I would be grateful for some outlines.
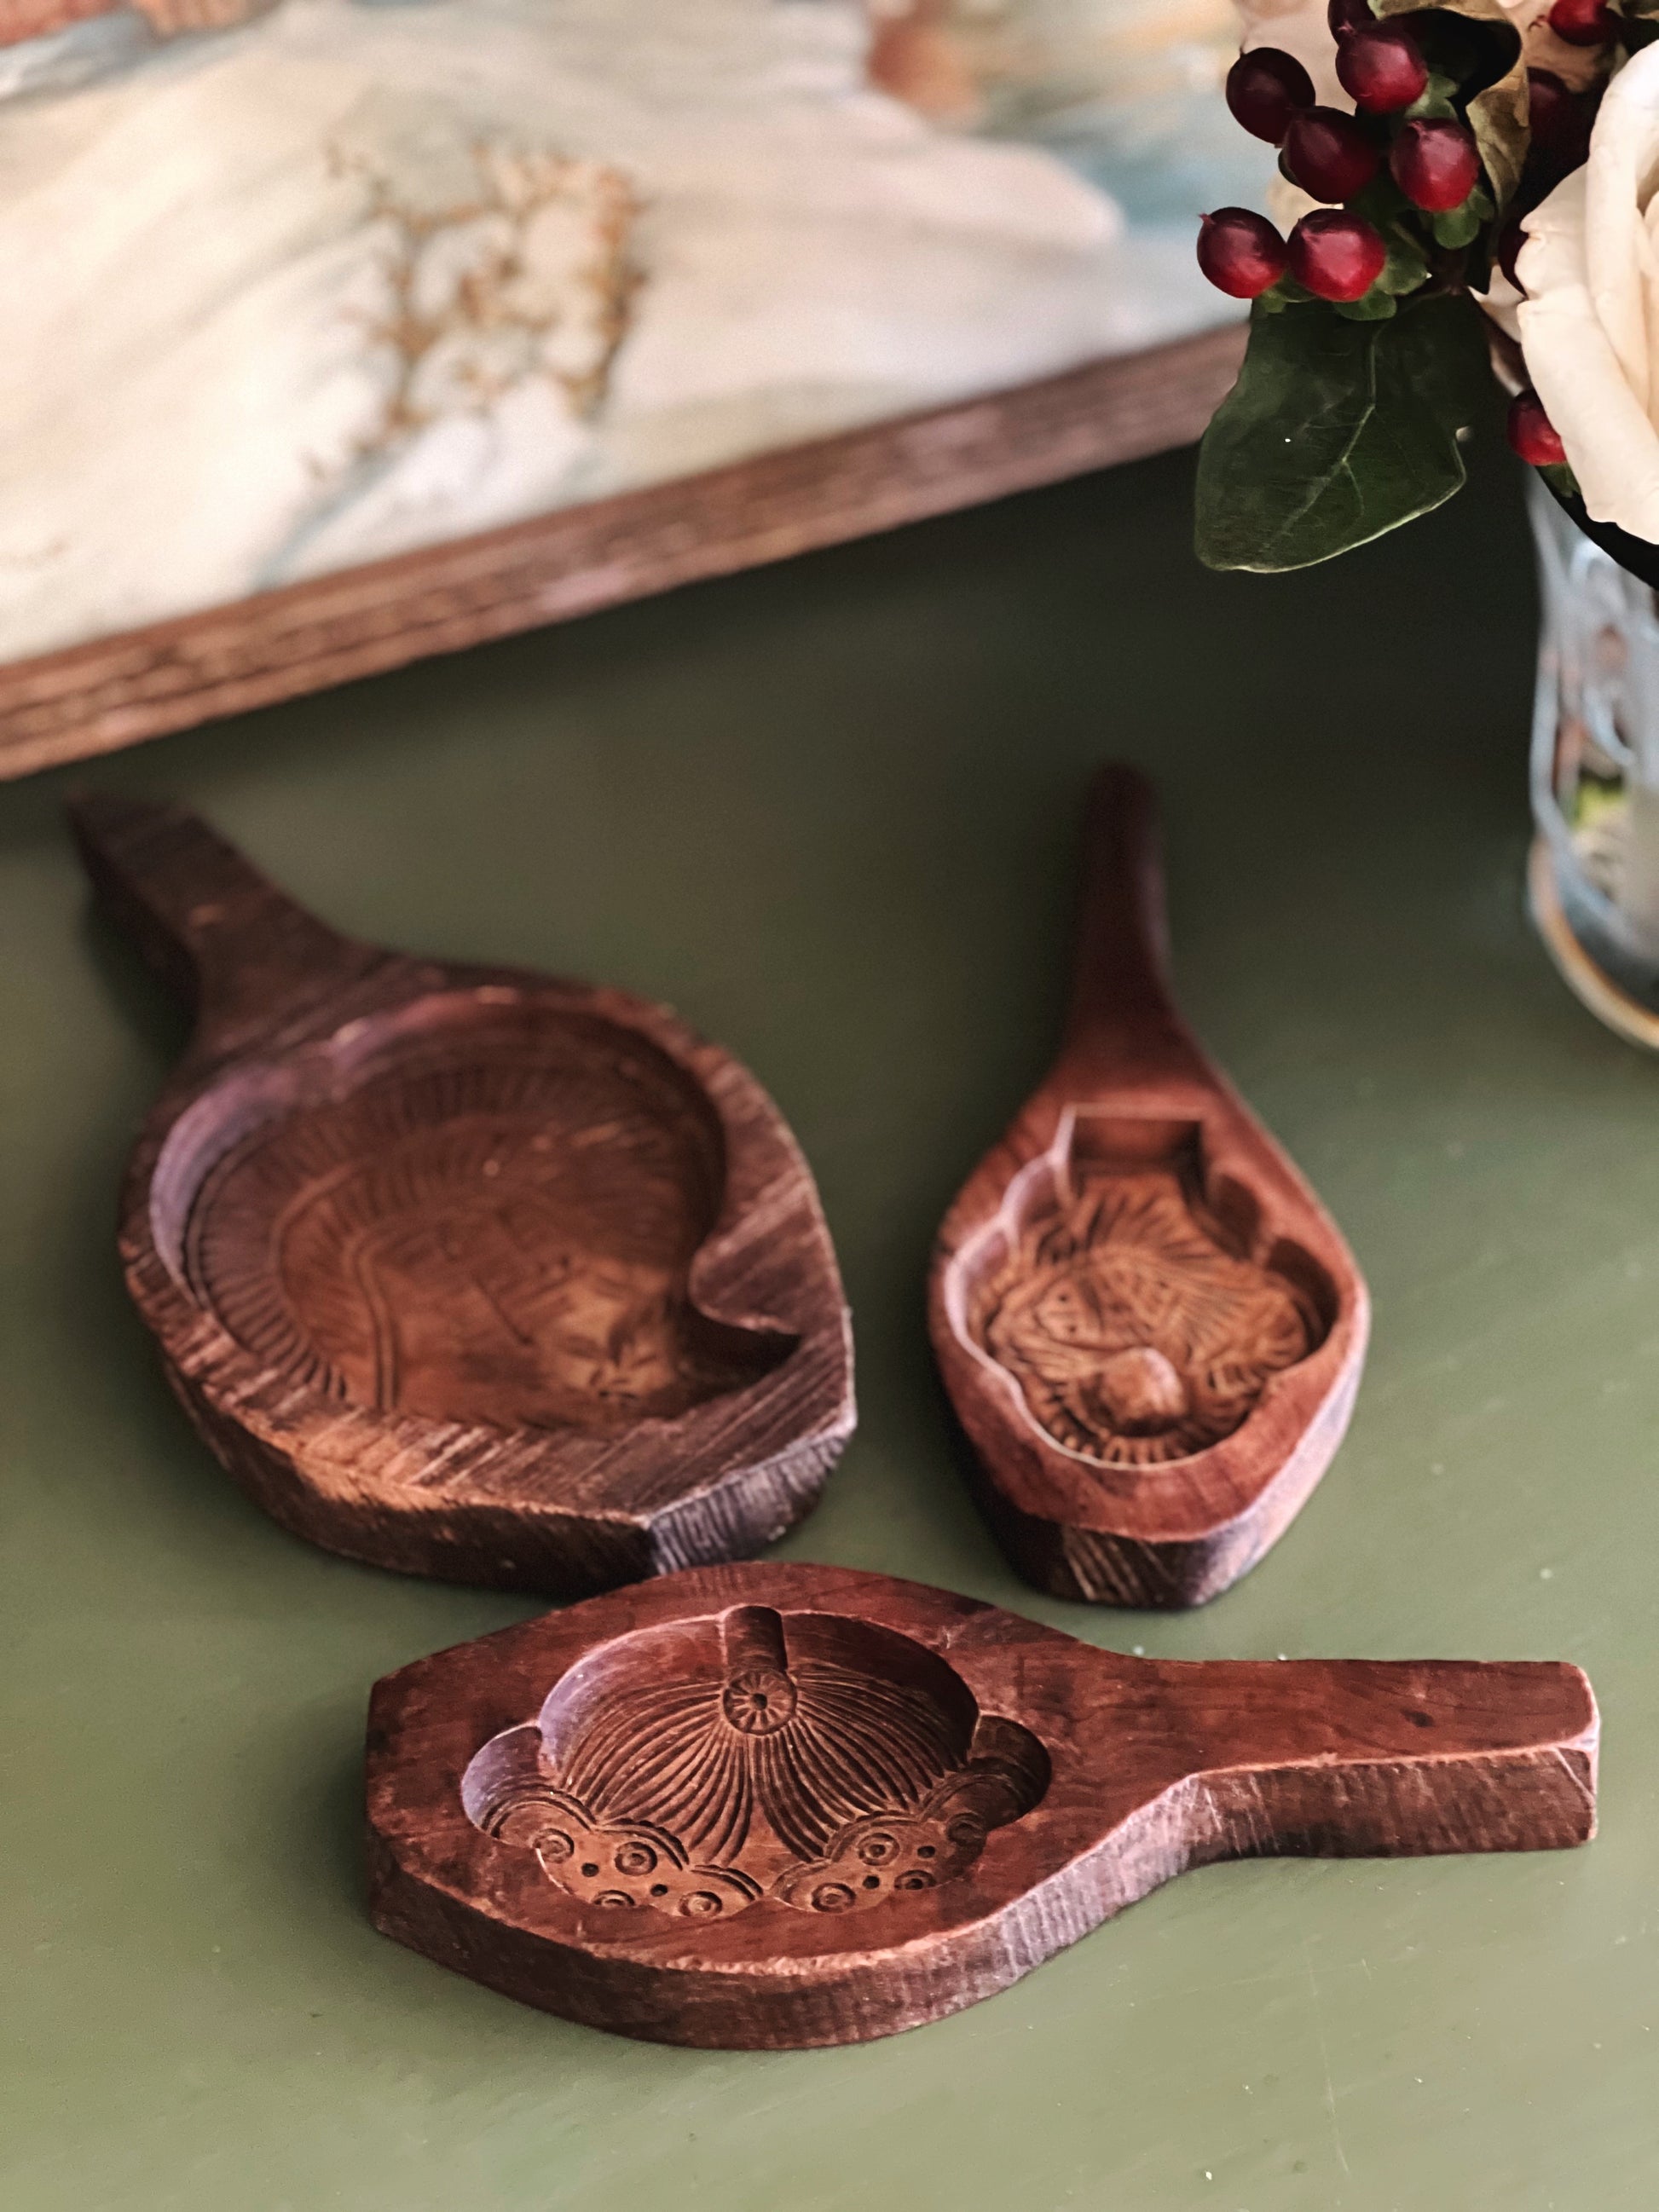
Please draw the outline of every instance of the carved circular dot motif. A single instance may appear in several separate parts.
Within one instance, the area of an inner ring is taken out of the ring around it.
[[[736,1675],[723,1690],[721,1701],[724,1716],[733,1728],[746,1735],[776,1733],[788,1724],[797,1710],[797,1689],[786,1674],[769,1669],[752,1669]]]
[[[641,1631],[597,1649],[548,1693],[538,1722],[504,1731],[474,1757],[463,1784],[463,1797],[477,1824],[510,1843],[519,1836],[526,1803],[580,1822],[582,1865],[568,1877],[543,1859],[550,1880],[590,1899],[603,1863],[629,1879],[639,1905],[684,1916],[730,1915],[763,1903],[829,1914],[874,1906],[965,1872],[994,1827],[1021,1818],[1042,1795],[1048,1774],[1047,1754],[1030,1732],[1003,1719],[982,1719],[962,1679],[936,1654],[896,1632],[857,1621],[742,1607],[690,1631]]]

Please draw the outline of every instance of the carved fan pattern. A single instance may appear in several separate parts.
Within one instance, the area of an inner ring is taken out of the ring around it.
[[[776,1357],[766,1342],[712,1327],[686,1297],[689,1264],[718,1211],[721,1170],[717,1145],[692,1105],[652,1066],[574,1035],[568,1048],[491,1059],[469,1043],[467,1060],[398,1065],[343,1098],[302,1108],[256,1130],[216,1166],[196,1199],[185,1248],[193,1286],[242,1345],[274,1368],[348,1403],[441,1418],[593,1429],[678,1412],[756,1378]]]
[[[1241,1427],[1271,1376],[1304,1359],[1321,1339],[1321,1323],[1305,1294],[1285,1276],[1226,1249],[1200,1203],[1175,1170],[1080,1171],[1074,1162],[1070,1197],[1027,1224],[1003,1266],[979,1288],[969,1321],[976,1341],[1016,1379],[1036,1420],[1060,1445],[1107,1464],[1136,1468],[1170,1462],[1210,1447]]]
[[[513,1729],[485,1748],[468,1776],[471,1817],[501,1841],[534,1850],[549,1880],[587,1904],[704,1917],[732,1912],[765,1898],[800,1909],[832,1913],[873,1905],[895,1893],[928,1889],[966,1869],[992,1831],[1030,1809],[1046,1783],[1046,1759],[1030,1734],[1009,1723],[978,1721],[957,1678],[933,1661],[955,1694],[898,1675],[889,1652],[868,1649],[858,1664],[854,1623],[839,1653],[785,1650],[786,1620],[762,1607],[728,1615],[716,1664],[663,1673],[645,1665],[597,1697],[568,1744],[550,1747],[544,1728]]]

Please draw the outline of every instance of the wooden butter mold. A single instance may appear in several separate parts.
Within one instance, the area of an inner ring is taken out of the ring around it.
[[[172,807],[94,795],[71,810],[82,854],[105,908],[196,1009],[192,1040],[138,1139],[121,1200],[120,1246],[130,1289],[187,1413],[231,1474],[287,1528],[339,1553],[410,1572],[563,1595],[758,1548],[807,1511],[854,1425],[849,1320],[812,1176],[775,1107],[744,1068],[661,1009],[621,992],[499,969],[427,961],[345,939],[294,904],[198,819]]]
[[[1224,1589],[1262,1555],[1305,1501],[1343,1437],[1358,1387],[1370,1325],[1367,1290],[1342,1237],[1295,1168],[1200,1048],[1171,1000],[1154,800],[1144,776],[1115,766],[1097,779],[1087,812],[1084,896],[1068,1017],[1056,1062],[955,1200],[940,1230],[929,1281],[930,1330],[943,1381],[972,1450],[975,1478],[993,1527],[1017,1568],[1036,1585],[1060,1595],[1140,1607],[1197,1605]]]
[[[654,2040],[707,2047],[785,2048],[862,2041],[917,2026],[994,1994],[1170,1877],[1215,1859],[1276,1855],[1400,1855],[1569,1847],[1594,1833],[1598,1718],[1588,1680],[1570,1664],[1328,1661],[1170,1662],[1125,1657],[952,1593],[841,1568],[769,1562],[696,1570],[617,1592],[414,1662],[375,1686],[368,1720],[367,1797],[372,1917],[385,1934],[487,1986],[575,2021]]]

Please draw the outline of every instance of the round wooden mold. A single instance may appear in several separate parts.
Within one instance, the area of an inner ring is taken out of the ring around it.
[[[664,1011],[621,994],[502,971],[438,966],[345,942],[286,901],[200,823],[173,811],[98,799],[76,808],[76,833],[106,903],[198,1002],[197,1035],[135,1152],[123,1206],[122,1247],[130,1285],[185,1405],[223,1462],[284,1525],[336,1551],[407,1571],[567,1595],[758,1547],[807,1510],[853,1425],[849,1322],[811,1176],[775,1109],[745,1070]]]
[[[1115,767],[1098,778],[1090,812],[1084,908],[1070,1017],[1056,1063],[959,1194],[941,1228],[930,1281],[930,1326],[941,1373],[974,1454],[974,1474],[991,1523],[1020,1571],[1055,1595],[1144,1607],[1198,1604],[1228,1587],[1277,1539],[1322,1475],[1344,1433],[1358,1383],[1370,1322],[1366,1287],[1340,1232],[1289,1160],[1198,1047],[1170,999],[1152,797],[1142,777]]]
[[[492,1989],[579,2022],[658,2040],[708,2047],[781,2048],[864,2040],[919,2025],[994,1993],[1184,1868],[1219,1858],[1279,1853],[1389,1854],[1568,1846],[1594,1832],[1597,1717],[1588,1682],[1572,1666],[1419,1662],[1163,1662],[1125,1657],[953,1594],[846,1569],[769,1562],[708,1568],[639,1585],[416,1662],[375,1686],[368,1718],[367,1799],[371,1917],[385,1934]]]
[[[466,1814],[487,1835],[534,1853],[548,1881],[584,1904],[698,1920],[727,1917],[765,1899],[821,1917],[868,1911],[892,1896],[931,1890],[964,1874],[992,1832],[1030,1810],[1047,1785],[1048,1761],[1037,1741],[1017,1724],[983,1717],[962,1679],[921,1644],[867,1620],[754,1606],[691,1622],[641,1630],[605,1646],[561,1678],[533,1723],[495,1736],[470,1762],[461,1784]]]

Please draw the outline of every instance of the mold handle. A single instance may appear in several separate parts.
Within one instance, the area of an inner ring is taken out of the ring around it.
[[[171,805],[96,792],[75,798],[68,813],[83,863],[105,913],[134,942],[147,963],[194,1011],[199,1043],[214,1032],[247,1024],[270,1027],[286,1006],[311,995],[360,957],[360,951],[289,899],[196,815]]]
[[[1172,1000],[1168,979],[1168,936],[1156,799],[1148,778],[1126,763],[1103,767],[1091,785],[1085,812],[1083,879],[1063,1053],[1068,1060],[1110,1063],[1116,1076],[1177,1074],[1210,1080],[1206,1066]]]
[[[1569,1847],[1595,1834],[1599,1717],[1589,1680],[1577,1667],[1559,1662],[1295,1662],[1229,1665],[1224,1700],[1201,1700],[1198,1769],[1214,1825],[1214,1857],[1288,1854],[1364,1856]]]

